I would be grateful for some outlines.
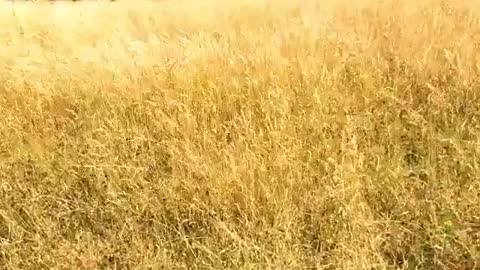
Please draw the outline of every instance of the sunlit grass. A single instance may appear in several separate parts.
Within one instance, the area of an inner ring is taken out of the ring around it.
[[[385,2],[368,0],[351,3],[347,1],[252,1],[178,1],[68,2],[2,3],[0,17],[0,269],[478,269],[480,265],[480,94],[480,29],[478,1]]]

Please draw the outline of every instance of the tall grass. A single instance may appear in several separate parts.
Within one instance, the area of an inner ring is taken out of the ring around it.
[[[187,0],[154,2],[1,3],[0,22],[0,269],[480,269],[480,25],[477,1],[357,1],[256,1]]]

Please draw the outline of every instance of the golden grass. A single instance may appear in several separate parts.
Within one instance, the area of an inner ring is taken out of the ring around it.
[[[246,1],[186,0],[157,2],[1,3],[0,21],[0,269],[480,269],[480,15],[477,1],[357,1],[296,1],[250,0]]]

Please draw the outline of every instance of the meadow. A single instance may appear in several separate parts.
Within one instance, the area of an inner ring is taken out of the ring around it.
[[[423,1],[269,0],[205,0],[127,1],[113,2],[1,2],[0,11],[0,269],[439,269],[480,270],[480,1],[439,0]]]

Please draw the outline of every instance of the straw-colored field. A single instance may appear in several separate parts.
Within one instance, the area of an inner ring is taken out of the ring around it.
[[[425,269],[480,269],[480,14],[478,1],[356,1],[250,0],[246,1],[198,0],[126,1],[120,2],[45,3],[1,2],[0,14],[0,269]]]

